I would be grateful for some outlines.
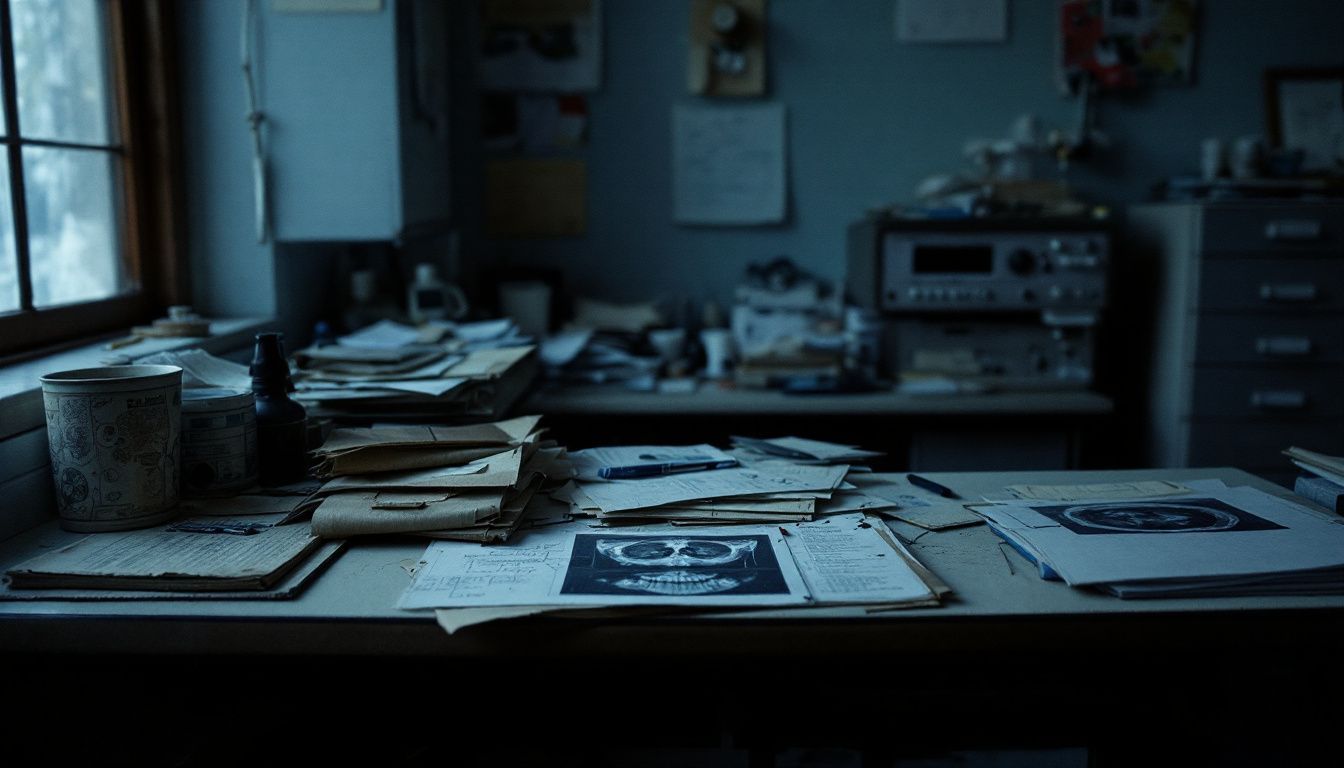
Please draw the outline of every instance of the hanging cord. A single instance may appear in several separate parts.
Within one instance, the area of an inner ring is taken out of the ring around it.
[[[267,244],[270,234],[267,191],[268,186],[265,159],[261,132],[264,114],[258,109],[252,63],[252,40],[256,23],[255,0],[244,0],[240,39],[240,55],[246,93],[248,110],[244,117],[251,132],[253,148],[253,171],[256,233],[258,244]]]

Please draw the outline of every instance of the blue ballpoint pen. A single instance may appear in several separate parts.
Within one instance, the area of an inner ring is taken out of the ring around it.
[[[603,467],[598,471],[599,476],[605,479],[633,479],[658,476],[676,473],[700,471],[738,466],[738,462],[734,459],[692,463],[676,462],[657,464],[636,465],[620,467]]]
[[[943,497],[954,499],[961,499],[958,495],[949,488],[933,481],[916,474],[911,473],[906,476],[912,484],[938,494]]]

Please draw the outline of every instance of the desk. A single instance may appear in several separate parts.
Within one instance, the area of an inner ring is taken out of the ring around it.
[[[458,734],[480,750],[519,743],[510,723],[525,722],[539,744],[664,743],[705,746],[844,745],[869,749],[1024,745],[1087,746],[1140,758],[1175,731],[1197,752],[1222,745],[1236,754],[1289,753],[1327,743],[1344,685],[1344,596],[1123,601],[1040,580],[1027,564],[982,526],[919,536],[913,551],[956,591],[947,605],[871,616],[846,608],[610,621],[539,619],[476,627],[447,637],[428,614],[392,608],[424,541],[357,542],[297,600],[272,602],[0,603],[0,636],[9,702],[32,701],[9,725],[66,711],[90,734],[111,723],[143,733],[148,712],[159,730],[190,740],[235,735],[182,727],[205,717],[261,722],[277,717],[292,725],[295,756],[308,757],[319,745],[306,729],[342,734],[331,750],[403,748]],[[1288,493],[1235,469],[935,474],[969,499],[1011,483],[1099,482],[1143,477],[1179,480],[1206,477]],[[32,531],[0,547],[0,561],[8,562],[44,538]],[[102,700],[70,712],[70,696]],[[471,716],[489,712],[490,728]]]
[[[726,445],[730,434],[765,437],[793,434],[887,450],[888,458],[877,469],[950,470],[1074,469],[1081,466],[1116,463],[1104,454],[1110,447],[1103,438],[1114,406],[1111,398],[1089,391],[1001,392],[973,395],[913,395],[888,391],[856,394],[787,395],[777,390],[724,389],[708,383],[692,394],[662,394],[630,391],[619,385],[545,386],[523,403],[523,412],[545,413],[552,432],[573,449],[615,443],[645,444],[707,442]]]

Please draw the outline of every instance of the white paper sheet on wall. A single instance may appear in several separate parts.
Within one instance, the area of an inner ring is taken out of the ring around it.
[[[750,225],[783,223],[786,213],[787,184],[786,169],[786,113],[782,103],[733,106],[677,105],[673,113],[673,164],[674,220],[679,224]]]
[[[913,43],[999,42],[1007,40],[1007,0],[897,0],[895,17],[896,37],[900,42]]]

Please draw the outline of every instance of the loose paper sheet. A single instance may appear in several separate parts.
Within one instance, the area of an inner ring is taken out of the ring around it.
[[[929,596],[929,588],[915,573],[898,560],[899,556],[873,525],[859,515],[844,515],[784,528],[791,534],[785,540],[814,599],[820,602],[881,602]]]
[[[786,163],[786,114],[783,104],[753,104],[733,106],[678,105],[673,111],[673,166],[674,220],[681,224],[752,225],[783,223],[786,215],[787,186]]]
[[[620,480],[580,484],[580,490],[597,509],[610,512],[658,506],[688,501],[786,491],[830,490],[837,488],[843,481],[848,468],[844,465],[836,466],[759,465],[752,468],[733,468],[633,480]]]

